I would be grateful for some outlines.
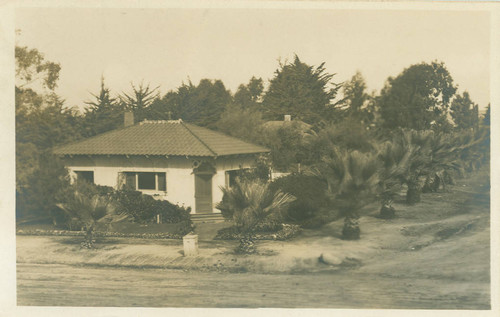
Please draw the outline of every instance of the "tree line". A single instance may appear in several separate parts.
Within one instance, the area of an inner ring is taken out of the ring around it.
[[[268,84],[261,78],[252,77],[248,82],[240,85],[234,93],[228,90],[220,79],[202,79],[197,85],[189,81],[163,95],[159,94],[159,88],[142,83],[132,84],[128,92],[113,93],[102,77],[100,90],[90,95],[83,111],[68,106],[56,92],[60,69],[60,64],[45,59],[42,52],[18,45],[15,50],[16,64],[15,110],[16,122],[16,181],[17,211],[19,217],[34,215],[50,216],[57,199],[54,194],[69,183],[64,167],[51,153],[52,147],[122,127],[124,111],[133,111],[136,122],[146,119],[161,120],[180,119],[269,147],[272,151],[267,164],[277,170],[292,171],[315,164],[325,155],[323,145],[333,140],[338,145],[363,152],[373,146],[370,141],[374,135],[389,135],[397,129],[432,130],[436,132],[475,131],[482,125],[489,125],[489,107],[484,119],[479,118],[478,107],[466,91],[459,94],[450,74],[443,63],[435,61],[411,65],[394,78],[389,77],[380,93],[368,92],[364,78],[358,71],[350,80],[343,83],[335,82],[335,74],[327,72],[324,62],[318,66],[309,65],[296,56],[290,61],[280,62]],[[271,128],[267,122],[283,120],[283,115],[291,115],[292,123]]]

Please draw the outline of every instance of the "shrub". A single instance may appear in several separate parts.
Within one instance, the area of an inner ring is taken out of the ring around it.
[[[57,226],[64,222],[64,214],[56,206],[57,202],[56,193],[68,187],[70,183],[67,171],[61,161],[49,154],[45,153],[40,155],[36,154],[32,154],[38,163],[33,172],[18,170],[16,185],[16,219],[37,219],[48,218],[52,220],[53,224]]]
[[[322,208],[328,205],[326,194],[327,184],[318,177],[300,174],[291,174],[277,179],[270,184],[270,190],[275,191],[279,190],[282,192],[290,194],[296,197],[296,200],[291,203],[284,214],[285,221],[300,224],[304,224],[309,220],[317,216]]]
[[[336,209],[329,207],[324,207],[319,209],[317,213],[312,217],[307,219],[301,223],[301,228],[312,229],[316,229],[320,228],[324,225],[333,221],[335,221],[342,217],[338,209]]]
[[[190,207],[186,208],[175,205],[167,201],[157,200],[150,196],[137,191],[124,189],[126,190],[115,191],[114,196],[120,206],[119,208],[125,213],[131,216],[135,222],[142,223],[149,223],[154,222],[155,218],[159,213],[164,223],[175,223],[183,221],[190,221]]]

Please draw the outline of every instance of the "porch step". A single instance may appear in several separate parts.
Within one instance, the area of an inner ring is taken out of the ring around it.
[[[205,223],[209,222],[212,223],[221,222],[225,221],[221,213],[199,213],[197,214],[191,214],[191,220],[195,223]]]

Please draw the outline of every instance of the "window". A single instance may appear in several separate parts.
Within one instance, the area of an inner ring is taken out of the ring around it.
[[[225,177],[226,187],[233,187],[235,183],[237,178],[241,178],[243,175],[243,177],[251,171],[251,169],[250,169],[246,168],[248,169],[229,170],[225,172]]]
[[[127,189],[136,190],[136,173],[131,173],[127,172],[126,174],[125,172],[125,186]]]
[[[77,181],[82,181],[82,180],[90,183],[94,183],[94,172],[92,171],[75,171]]]
[[[155,190],[156,188],[156,175],[157,174],[153,173],[141,172],[143,173],[137,173],[138,177],[138,184],[137,188],[141,190]]]
[[[130,189],[137,190],[147,190],[166,191],[166,173],[144,172],[125,172],[125,186]]]
[[[157,177],[157,185],[158,183],[157,190],[160,191],[166,191],[166,173],[156,173]]]

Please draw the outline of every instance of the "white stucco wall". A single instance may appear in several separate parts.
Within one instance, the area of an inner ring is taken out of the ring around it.
[[[101,156],[83,157],[77,156],[65,158],[66,165],[73,177],[75,176],[74,171],[94,171],[94,182],[99,185],[108,186],[117,188],[119,174],[123,172],[165,172],[167,185],[166,192],[147,190],[142,190],[142,192],[152,195],[157,199],[167,200],[172,203],[192,208],[192,213],[196,213],[195,207],[193,161],[202,161],[202,159],[177,157],[147,157]],[[215,167],[216,171],[212,179],[212,191],[213,213],[221,212],[215,208],[216,203],[222,199],[222,192],[219,186],[226,186],[226,179],[225,172],[229,170],[236,170],[242,168],[250,168],[255,160],[255,156],[251,156],[224,157],[220,157],[214,160],[210,159]]]

